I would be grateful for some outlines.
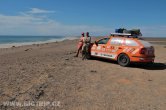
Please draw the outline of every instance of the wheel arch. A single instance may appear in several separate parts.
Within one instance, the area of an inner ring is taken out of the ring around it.
[[[117,61],[118,59],[118,57],[122,54],[123,54],[127,55],[130,60],[131,60],[129,55],[123,52],[122,52],[118,54],[116,58]]]
[[[118,64],[124,67],[126,67],[130,65],[131,61],[129,55],[128,55],[125,53],[121,53],[117,56],[117,60]],[[122,59],[123,57],[123,61]],[[120,56],[121,56],[121,57],[120,58]],[[124,57],[125,56],[127,57]]]

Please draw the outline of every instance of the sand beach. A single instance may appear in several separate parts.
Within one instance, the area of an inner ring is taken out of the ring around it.
[[[37,44],[22,46],[14,46],[10,48],[1,48],[0,51],[0,110],[165,110],[166,106],[166,40],[156,39],[145,39],[150,41],[154,44],[156,57],[155,62],[153,66],[148,67],[141,65],[134,64],[129,67],[122,67],[117,64],[117,62],[105,60],[96,59],[86,60],[82,61],[81,55],[77,58],[73,56],[76,54],[76,47],[78,40],[76,39],[74,40],[64,40],[60,42],[47,43],[41,44]],[[54,101],[54,105],[42,106],[5,106],[3,103],[7,101],[10,102],[18,102],[22,104],[30,102],[35,104],[39,102],[49,102],[51,105]]]

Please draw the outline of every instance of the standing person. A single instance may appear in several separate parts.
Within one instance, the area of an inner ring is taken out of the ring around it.
[[[89,53],[90,55],[89,51],[90,51],[91,37],[89,36],[89,32],[87,32],[86,35],[83,40],[82,54],[82,58],[84,61],[85,58],[89,58]]]
[[[82,35],[79,40],[77,47],[78,51],[77,49],[77,55],[76,53],[75,57],[79,57],[78,56],[80,52],[81,51],[82,51],[83,42],[84,36],[84,32],[82,32],[82,34],[80,35]]]

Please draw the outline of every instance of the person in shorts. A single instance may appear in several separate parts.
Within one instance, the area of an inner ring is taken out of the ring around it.
[[[82,32],[81,35],[82,35],[79,40],[77,47],[78,51],[77,49],[77,55],[76,53],[75,57],[78,57],[79,54],[82,50],[83,42],[84,36],[84,32]]]

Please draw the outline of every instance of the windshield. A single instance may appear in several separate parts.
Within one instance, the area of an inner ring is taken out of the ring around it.
[[[107,43],[110,38],[105,38],[100,40],[99,39],[98,44],[107,44]]]

